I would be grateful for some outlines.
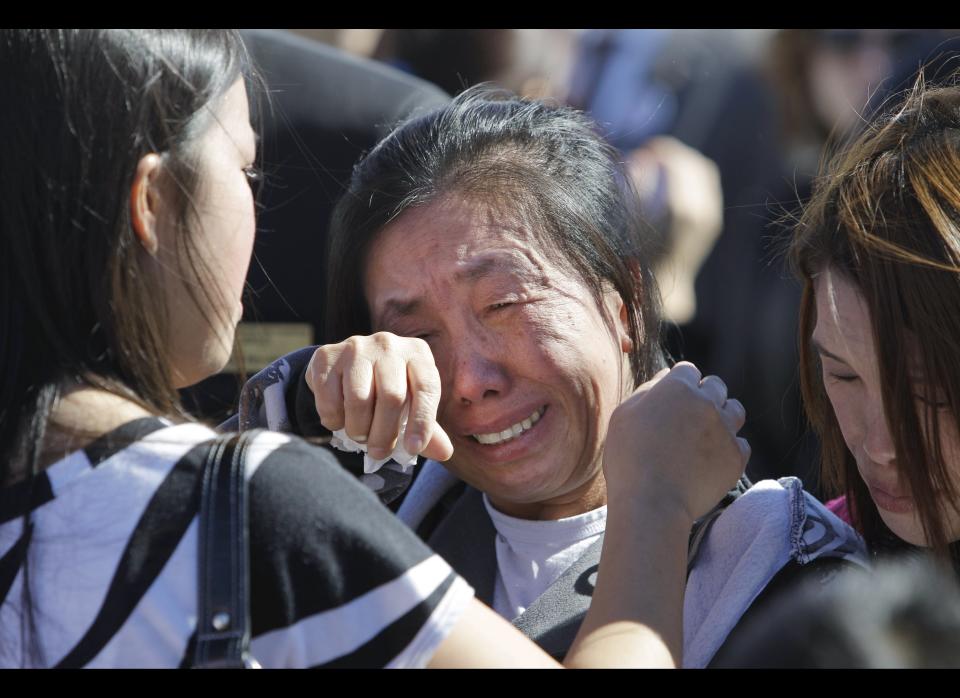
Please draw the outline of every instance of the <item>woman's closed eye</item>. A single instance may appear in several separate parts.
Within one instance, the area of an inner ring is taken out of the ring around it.
[[[437,336],[436,330],[431,330],[420,328],[387,327],[382,330],[396,335],[402,337],[414,338],[429,342]]]
[[[859,376],[855,374],[845,374],[830,372],[828,372],[827,375],[830,379],[838,381],[847,383],[852,382],[859,380]]]

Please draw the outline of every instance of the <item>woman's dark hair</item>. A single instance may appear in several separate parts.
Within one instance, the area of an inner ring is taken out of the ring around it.
[[[822,443],[822,466],[826,482],[847,495],[854,521],[874,551],[891,538],[843,440],[839,424],[824,390],[819,359],[811,340],[817,319],[814,292],[815,277],[828,268],[841,274],[858,288],[869,310],[880,375],[883,405],[896,453],[897,468],[916,504],[928,544],[945,556],[949,542],[943,515],[960,507],[958,484],[950,476],[940,444],[941,433],[960,429],[960,151],[960,91],[957,87],[925,88],[921,79],[900,106],[883,116],[834,157],[817,183],[792,239],[790,258],[804,285],[800,318],[801,387],[808,416]],[[923,383],[913,382],[919,370]]]
[[[38,467],[38,452],[62,382],[90,384],[125,396],[157,414],[181,415],[167,346],[172,309],[166,308],[131,225],[130,193],[139,160],[149,153],[158,153],[170,182],[179,225],[177,245],[181,268],[202,280],[210,272],[193,251],[192,235],[197,234],[192,197],[199,185],[196,143],[212,119],[211,103],[248,72],[246,52],[237,32],[222,30],[0,30],[0,282],[0,487],[19,481],[29,486]],[[190,289],[199,308],[212,308],[203,285]]]
[[[481,86],[464,91],[447,106],[403,123],[357,164],[349,188],[334,210],[330,231],[325,342],[339,341],[353,334],[369,334],[372,328],[362,286],[365,260],[373,240],[388,223],[411,207],[422,206],[452,192],[512,212],[587,285],[600,307],[603,292],[612,286],[626,302],[633,348],[630,358],[633,379],[639,384],[665,365],[660,342],[660,297],[649,263],[654,238],[640,216],[637,196],[613,149],[600,138],[586,116],[571,109],[523,99]]]
[[[826,585],[817,575],[783,589],[764,606],[764,612],[753,615],[736,629],[710,665],[715,668],[860,669],[893,668],[960,668],[960,590],[954,577],[929,560],[907,559],[883,562],[870,571],[847,563]]]

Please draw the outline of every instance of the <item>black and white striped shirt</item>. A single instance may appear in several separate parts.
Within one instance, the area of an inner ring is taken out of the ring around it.
[[[23,513],[30,506],[32,527],[28,548],[32,614],[41,657],[28,656],[26,665],[108,667],[175,667],[189,664],[196,621],[199,475],[207,441],[216,434],[204,426],[149,418],[131,422],[49,467],[34,481],[32,501],[25,501],[26,482],[0,491],[0,666],[21,666],[21,605],[23,577]],[[425,665],[471,599],[473,590],[324,451],[290,435],[266,432],[259,435],[249,448],[252,654],[265,667],[401,667]]]

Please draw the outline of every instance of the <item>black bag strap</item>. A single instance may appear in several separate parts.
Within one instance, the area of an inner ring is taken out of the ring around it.
[[[199,523],[198,579],[198,618],[193,668],[260,668],[249,652],[251,629],[249,595],[249,542],[247,484],[244,472],[247,447],[259,431],[254,430],[220,437],[212,443],[204,462]]]

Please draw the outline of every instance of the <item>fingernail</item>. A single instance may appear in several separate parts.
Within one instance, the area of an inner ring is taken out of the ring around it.
[[[361,435],[357,436],[351,436],[350,438],[356,442],[362,444],[366,443],[368,437],[365,435]]]
[[[376,447],[371,447],[368,451],[368,455],[373,458],[379,460],[388,457],[390,454],[392,452],[384,448]]]
[[[425,444],[423,438],[419,435],[414,435],[406,438],[406,449],[408,453],[412,455],[419,454],[422,450]]]

